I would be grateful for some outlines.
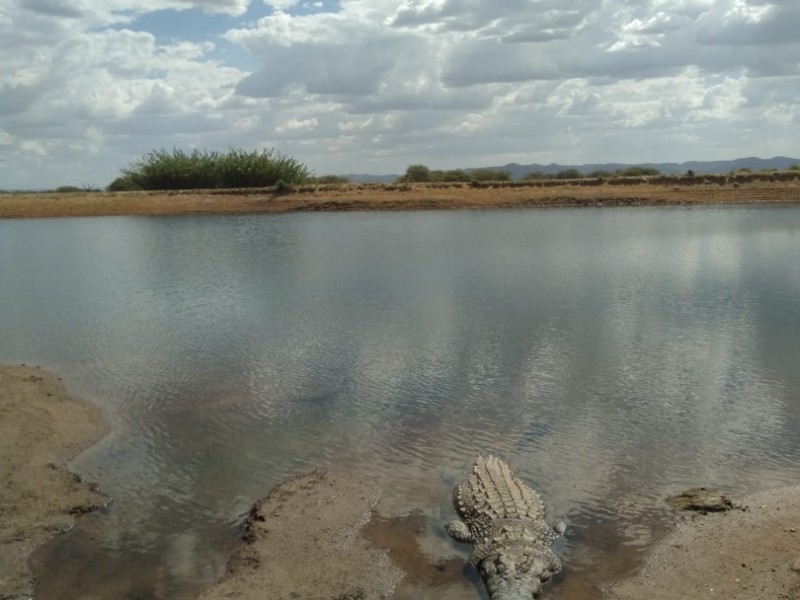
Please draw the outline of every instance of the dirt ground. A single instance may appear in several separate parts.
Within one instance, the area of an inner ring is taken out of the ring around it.
[[[607,598],[615,600],[673,600],[680,598],[701,600],[723,598],[727,600],[800,600],[800,486],[763,491],[743,499],[738,503],[747,509],[693,516],[682,520],[674,531],[652,549],[643,568],[633,578],[618,583],[607,590]]]
[[[125,215],[157,215],[235,213],[274,213],[314,211],[464,209],[521,208],[567,206],[586,206],[706,204],[800,203],[800,181],[790,181],[755,181],[722,185],[718,183],[668,184],[644,183],[622,185],[610,182],[591,186],[566,183],[546,186],[536,184],[486,187],[472,187],[468,184],[415,184],[407,185],[353,184],[302,186],[287,194],[276,194],[273,189],[157,192],[25,193],[0,194],[0,218]]]
[[[56,535],[72,527],[76,515],[93,510],[105,504],[107,499],[91,485],[83,482],[66,469],[67,462],[106,433],[106,427],[98,409],[69,396],[59,378],[36,367],[0,365],[0,600],[28,599],[32,594],[32,581],[26,560],[34,549]]]
[[[396,587],[402,578],[402,571],[392,564],[387,552],[372,547],[360,534],[380,496],[380,489],[372,482],[349,475],[316,470],[290,480],[275,488],[253,507],[244,532],[245,542],[230,560],[227,576],[200,596],[204,600],[231,598],[246,600],[268,599],[275,600],[303,599],[308,600],[380,600],[392,598]]]
[[[233,556],[223,579],[200,596],[203,600],[234,599],[376,600],[411,597],[402,587],[413,583],[420,592],[438,584],[474,586],[459,555],[433,561],[417,544],[414,531],[424,531],[425,515],[389,519],[372,512],[382,492],[371,479],[357,475],[316,470],[280,484],[254,506],[243,532],[246,540]],[[67,461],[104,435],[106,428],[97,409],[70,397],[57,377],[34,367],[0,365],[0,600],[29,599],[33,588],[26,560],[33,549],[73,525],[75,515],[103,506],[106,498],[66,470]],[[732,498],[742,509],[679,518],[675,530],[653,546],[642,568],[632,576],[601,589],[608,600],[670,599],[800,600],[800,486],[764,491],[742,499]]]
[[[370,481],[316,470],[278,486],[254,507],[245,536],[247,540],[234,556],[224,579],[201,596],[205,600],[229,598],[254,600],[258,598],[328,600],[377,600],[412,597],[403,588],[404,580],[427,581],[465,579],[462,559],[455,557],[437,563],[425,557],[407,536],[408,523],[382,534],[383,544],[367,546],[365,538],[374,541],[376,529],[384,529],[391,522],[368,514],[381,493]],[[800,600],[800,486],[764,491],[736,502],[740,508],[724,513],[692,514],[679,518],[675,530],[652,548],[643,568],[631,577],[600,588],[602,597],[612,600],[713,600]],[[389,554],[379,548],[391,540]]]

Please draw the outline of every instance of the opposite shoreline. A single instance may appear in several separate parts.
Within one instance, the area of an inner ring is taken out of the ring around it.
[[[17,193],[0,195],[0,218],[27,218],[83,216],[162,215],[313,212],[482,209],[613,206],[784,204],[800,204],[800,179],[785,181],[758,180],[739,182],[721,179],[705,181],[701,178],[695,181],[677,179],[666,182],[639,180],[623,183],[612,181],[592,184],[573,182],[528,183],[520,182],[473,185],[460,183],[446,184],[330,184],[297,186],[289,192],[278,193],[272,188],[259,189],[135,192]]]
[[[102,507],[108,500],[93,485],[84,482],[67,468],[68,462],[82,451],[102,438],[108,430],[99,409],[68,394],[60,378],[37,367],[0,364],[0,598],[11,600],[29,599],[33,594],[33,580],[28,564],[29,555],[38,547],[73,526],[76,516]]]

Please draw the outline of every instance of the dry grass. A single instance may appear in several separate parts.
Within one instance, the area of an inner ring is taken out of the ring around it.
[[[800,181],[779,182],[755,181],[722,185],[715,183],[689,185],[646,183],[619,185],[611,183],[589,186],[570,183],[548,186],[527,185],[472,187],[468,184],[328,184],[298,186],[292,193],[277,194],[274,189],[184,191],[176,192],[56,193],[0,195],[0,218],[123,215],[167,215],[201,213],[274,213],[306,211],[460,209],[520,208],[531,207],[621,205],[800,203]]]

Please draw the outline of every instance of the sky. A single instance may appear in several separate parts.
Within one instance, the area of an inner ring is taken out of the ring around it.
[[[791,0],[137,0],[0,0],[0,189],[38,189],[62,185],[105,187],[127,166],[153,149],[276,149],[305,163],[314,173],[402,173],[410,163],[445,169],[522,163],[669,162],[800,155],[800,1]]]

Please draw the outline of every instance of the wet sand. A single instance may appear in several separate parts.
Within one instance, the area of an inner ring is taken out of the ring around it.
[[[304,185],[287,194],[276,194],[273,189],[223,190],[161,192],[26,193],[0,194],[0,218],[21,218],[75,216],[211,214],[218,213],[278,213],[312,211],[345,211],[528,208],[574,206],[751,204],[767,203],[782,204],[800,203],[800,179],[788,181],[703,182],[700,178],[689,183],[679,179],[665,183],[607,183],[592,185],[565,182],[545,185],[538,183],[489,184],[473,187],[468,184],[348,184]]]
[[[763,491],[742,499],[737,503],[747,509],[687,517],[680,521],[675,530],[651,550],[642,569],[630,579],[611,586],[606,590],[608,599],[619,600],[673,600],[677,598],[744,600],[800,600],[800,486]]]
[[[412,598],[443,585],[461,585],[462,597],[477,597],[474,587],[481,586],[473,569],[465,568],[464,557],[457,555],[436,561],[425,555],[415,540],[415,532],[425,531],[425,516],[415,515],[390,519],[370,512],[380,494],[374,484],[342,474],[314,471],[279,486],[257,504],[248,521],[246,541],[230,562],[225,579],[201,596],[205,600],[228,598],[305,598],[318,600]],[[722,513],[676,515],[676,529],[651,548],[643,566],[638,572],[612,584],[583,582],[575,597],[615,600],[672,600],[676,598],[754,600],[800,599],[800,486],[764,491],[736,502],[741,508]],[[558,585],[572,588],[567,579]]]
[[[463,566],[467,551],[433,559],[418,543],[428,526],[425,514],[389,517],[373,512],[382,492],[372,480],[361,475],[315,470],[281,484],[255,505],[242,530],[244,540],[231,559],[224,579],[204,592],[201,599],[302,598],[310,600],[403,599],[447,588],[460,597],[476,597],[479,582],[473,569]],[[0,599],[14,600],[31,597],[32,584],[26,558],[38,546],[72,526],[75,515],[101,507],[107,499],[66,470],[67,461],[104,435],[106,429],[98,410],[69,396],[58,378],[35,367],[0,366]],[[675,529],[651,548],[639,572],[612,584],[599,582],[581,596],[622,600],[691,598],[696,599],[800,599],[800,486],[765,491],[733,501],[747,509],[701,515],[677,516]],[[554,584],[566,591],[569,580]]]
[[[228,598],[255,600],[266,598],[277,600],[301,598],[305,600],[375,600],[392,598],[403,572],[389,560],[388,552],[372,547],[360,534],[381,494],[380,488],[368,480],[348,474],[317,470],[292,479],[278,486],[253,507],[243,530],[244,543],[231,559],[225,578],[200,596],[205,600]]]
[[[7,600],[31,598],[33,585],[27,562],[32,551],[51,538],[71,528],[77,515],[94,510],[104,505],[108,501],[94,486],[83,482],[66,468],[68,461],[105,435],[107,428],[98,409],[69,396],[59,378],[36,367],[0,365],[0,598]]]

